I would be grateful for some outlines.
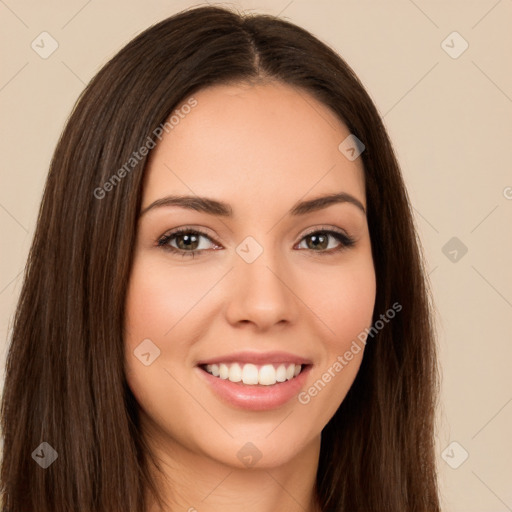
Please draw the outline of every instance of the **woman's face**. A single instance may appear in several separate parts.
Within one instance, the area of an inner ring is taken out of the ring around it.
[[[203,457],[235,467],[251,466],[268,467],[280,465],[319,445],[321,431],[336,411],[356,377],[364,352],[355,350],[353,341],[372,322],[376,285],[367,220],[364,174],[361,158],[349,159],[337,147],[351,134],[329,109],[306,93],[278,83],[262,85],[213,86],[194,94],[193,108],[178,108],[179,114],[152,153],[146,171],[138,233],[126,307],[125,363],[128,382],[140,406],[143,424],[149,439],[168,453]],[[354,199],[309,207],[299,205],[324,196],[342,193]],[[192,197],[178,205],[165,198]],[[172,237],[177,228],[186,230]],[[346,245],[348,236],[354,245]]]

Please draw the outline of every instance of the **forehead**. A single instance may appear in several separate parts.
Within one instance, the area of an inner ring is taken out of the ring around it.
[[[143,205],[168,194],[194,194],[215,197],[235,205],[237,201],[247,206],[272,208],[282,202],[293,204],[300,198],[342,191],[355,195],[366,207],[363,164],[360,157],[351,162],[338,149],[339,145],[351,132],[329,108],[304,91],[278,82],[264,84],[218,85],[201,90],[193,95],[197,103],[193,108],[181,109],[188,99],[177,107],[172,129],[164,135],[153,151],[146,170]]]

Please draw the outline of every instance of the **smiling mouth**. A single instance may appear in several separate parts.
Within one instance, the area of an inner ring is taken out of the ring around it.
[[[291,363],[279,363],[259,365],[248,363],[235,363],[206,364],[198,366],[204,371],[215,377],[235,383],[239,383],[245,385],[250,385],[271,386],[295,379],[305,368],[312,365],[302,365]]]

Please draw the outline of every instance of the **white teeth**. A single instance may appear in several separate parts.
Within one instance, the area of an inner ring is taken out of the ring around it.
[[[227,365],[225,364],[220,364],[219,369],[219,377],[222,379],[228,379],[229,373],[229,369]]]
[[[210,370],[213,375],[217,377],[219,376],[219,366],[216,364],[212,364],[214,365],[208,365],[211,366]]]
[[[276,381],[279,382],[283,382],[287,380],[286,377],[286,368],[284,364],[282,364],[277,368],[276,373]],[[298,366],[299,368],[300,370],[300,366]]]
[[[276,383],[276,371],[272,364],[268,364],[261,367],[259,371],[259,383],[262,385],[272,385]]]
[[[242,370],[239,364],[235,363],[236,364],[232,364],[229,370],[229,374],[228,379],[233,382],[240,382],[242,379]]]
[[[270,364],[259,366],[252,364],[226,363],[206,365],[206,371],[216,377],[233,382],[242,382],[247,385],[254,385],[258,384],[267,386],[276,384],[278,382],[284,382],[297,376],[301,371],[303,365],[296,365],[292,363],[287,365],[283,364],[276,365]]]
[[[244,384],[258,384],[258,369],[255,365],[251,364],[246,364],[243,366],[242,373],[242,380]]]

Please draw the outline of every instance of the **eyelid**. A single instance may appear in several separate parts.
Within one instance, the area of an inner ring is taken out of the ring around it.
[[[352,238],[346,231],[340,228],[334,226],[330,226],[322,225],[322,226],[311,228],[307,231],[302,234],[300,238],[300,240],[309,235],[320,231],[325,232],[333,231],[342,235],[348,238]]]
[[[182,227],[175,228],[165,233],[159,237],[156,242],[156,246],[162,246],[165,248],[175,249],[177,251],[182,252],[182,251],[171,246],[165,247],[168,245],[165,243],[160,243],[163,241],[167,241],[175,236],[179,235],[183,233],[190,233],[195,234],[199,237],[208,238],[212,244],[219,246],[221,245],[207,232],[207,228],[198,228],[191,226],[180,226]],[[201,250],[187,251],[183,251],[183,252],[191,254],[195,252],[202,252],[206,250],[202,249]]]
[[[160,236],[159,239],[169,236],[178,234],[182,232],[195,232],[200,235],[210,239],[210,240],[218,245],[220,245],[215,239],[209,232],[208,228],[199,227],[195,227],[192,225],[187,225],[172,229]],[[353,238],[349,234],[349,233],[342,229],[335,226],[322,225],[310,228],[305,232],[300,235],[300,242],[304,237],[319,231],[334,231],[349,238]]]
[[[177,254],[194,256],[196,254],[200,254],[206,251],[215,249],[198,249],[187,251],[170,246],[167,242],[172,238],[182,233],[191,233],[209,239],[214,245],[221,246],[209,233],[207,228],[198,228],[191,226],[183,226],[173,229],[169,232],[160,236],[157,241],[156,245],[164,249]],[[317,252],[320,254],[332,254],[351,247],[355,244],[357,240],[342,229],[334,226],[329,226],[323,225],[310,228],[305,232],[301,234],[298,243],[300,244],[306,237],[319,232],[327,233],[331,237],[336,238],[332,233],[340,235],[342,239],[336,239],[341,245],[337,248],[324,251],[315,251],[306,249],[306,252]]]

